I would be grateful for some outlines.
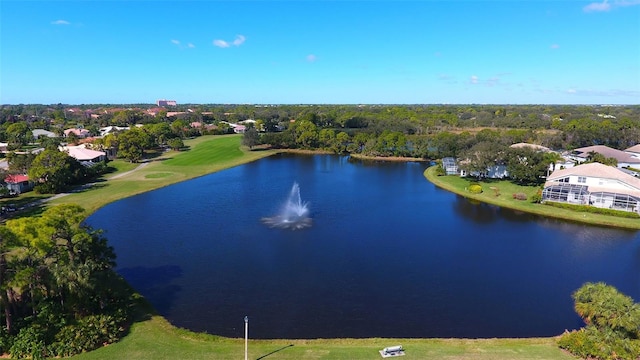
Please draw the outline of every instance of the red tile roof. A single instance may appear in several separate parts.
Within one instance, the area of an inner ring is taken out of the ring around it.
[[[30,180],[28,179],[30,178],[26,175],[23,175],[18,174],[14,175],[9,175],[5,178],[5,182],[8,183],[18,183],[26,181]]]

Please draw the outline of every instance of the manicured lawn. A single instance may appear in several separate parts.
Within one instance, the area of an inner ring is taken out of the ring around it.
[[[436,166],[432,166],[424,172],[425,177],[437,186],[465,197],[476,200],[530,213],[577,222],[631,229],[640,229],[640,219],[634,219],[569,210],[531,202],[513,199],[513,193],[526,193],[528,200],[541,188],[515,185],[508,181],[498,180],[490,180],[479,182],[483,189],[483,193],[477,194],[470,193],[467,189],[474,180],[453,175],[447,176],[436,176]]]
[[[472,359],[476,360],[503,359],[575,359],[555,346],[556,338],[506,339],[485,339],[481,340],[459,339],[374,339],[328,339],[306,340],[249,340],[249,359],[281,359],[285,360],[312,359],[381,359],[378,351],[388,346],[402,345],[407,354],[400,359],[448,359],[453,360]],[[136,323],[128,336],[118,343],[74,357],[80,360],[135,359],[231,359],[235,360],[244,358],[244,338],[230,339],[204,334],[196,334],[173,327],[160,317],[152,317],[151,319]],[[239,332],[242,333],[243,319],[239,319]]]
[[[221,170],[272,155],[274,151],[248,151],[241,148],[241,135],[231,135],[229,136],[204,136],[185,141],[185,145],[190,149],[186,151],[171,151],[159,154],[142,166],[117,160],[108,164],[117,170],[105,175],[102,179],[94,184],[91,188],[49,201],[52,205],[64,203],[75,203],[92,212],[109,203],[120,199]]]

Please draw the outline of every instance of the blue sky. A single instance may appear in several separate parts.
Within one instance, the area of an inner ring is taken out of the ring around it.
[[[1,0],[0,9],[0,104],[35,103],[49,104],[152,103],[161,98],[172,99],[180,103],[337,104],[640,104],[640,0],[477,1],[339,1],[300,0],[282,1],[59,1]]]

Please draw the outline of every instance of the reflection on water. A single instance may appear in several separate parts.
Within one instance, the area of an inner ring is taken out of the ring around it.
[[[242,317],[251,316],[253,338],[415,337],[507,337],[552,336],[583,325],[574,311],[570,294],[587,281],[604,281],[640,300],[640,241],[638,233],[562,222],[510,211],[486,204],[477,204],[437,188],[423,178],[424,164],[359,162],[336,156],[283,156],[273,157],[113,203],[97,211],[87,220],[92,227],[107,229],[107,236],[118,256],[118,271],[176,326],[227,336],[242,337]],[[304,199],[313,205],[313,226],[301,231],[284,231],[264,226],[260,221],[264,215],[278,213],[283,196],[296,180],[304,191]]]

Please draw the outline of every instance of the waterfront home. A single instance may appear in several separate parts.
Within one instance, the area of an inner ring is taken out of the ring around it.
[[[591,153],[598,153],[607,158],[613,158],[617,160],[618,166],[620,168],[632,167],[635,168],[640,168],[640,157],[635,156],[626,151],[617,150],[603,145],[597,145],[574,149],[570,155],[571,159],[579,163],[587,161]]]
[[[549,201],[591,206],[634,212],[639,212],[640,192],[640,179],[626,173],[618,168],[597,163],[589,163],[566,169],[555,170],[546,180],[542,194],[542,202]]]

